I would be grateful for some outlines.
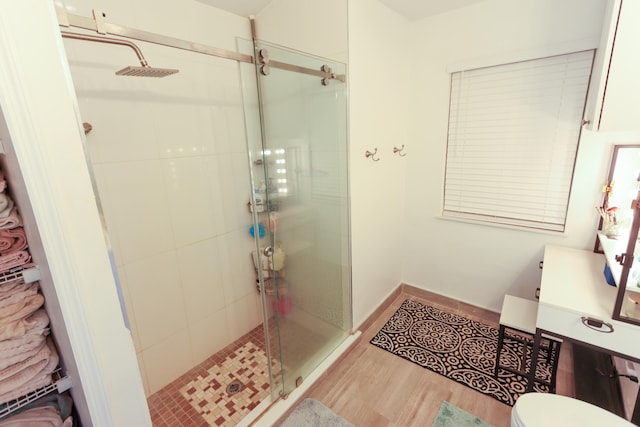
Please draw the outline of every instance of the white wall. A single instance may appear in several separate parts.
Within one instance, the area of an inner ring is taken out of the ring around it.
[[[241,89],[237,62],[136,41],[151,66],[181,69],[178,74],[159,79],[114,76],[115,71],[129,65],[138,65],[133,51],[125,47],[64,39],[83,121],[91,123],[93,129],[86,138],[117,266],[146,392],[151,394],[263,322],[260,301],[255,285],[255,274],[250,256],[254,241],[248,232],[251,220],[247,207],[250,192]],[[69,13],[90,17],[93,7],[101,7],[108,22],[235,51],[237,36],[249,38],[248,20],[193,1],[165,2],[120,0],[98,5],[88,0],[65,0]]]
[[[347,0],[328,0],[320,2],[315,0],[272,0],[256,17],[256,31],[259,39],[341,62],[347,63]]]
[[[350,0],[349,7],[350,161],[353,300],[354,326],[358,326],[402,280],[401,274],[406,184],[405,172],[409,159],[419,155],[417,144],[408,140],[409,118],[408,104],[410,87],[409,78],[409,63],[410,59],[408,21],[377,1],[363,0]],[[393,147],[404,145],[407,157],[393,155]],[[365,157],[365,151],[377,149],[379,162]]]
[[[560,235],[514,230],[449,221],[440,219],[444,175],[449,96],[449,77],[445,69],[447,64],[477,58],[497,56],[592,38],[599,38],[603,16],[604,2],[600,0],[569,0],[561,2],[550,0],[531,0],[516,2],[505,0],[488,0],[472,6],[422,20],[413,24],[407,41],[412,47],[409,143],[412,150],[407,158],[406,215],[402,232],[403,267],[402,278],[407,283],[494,310],[499,310],[505,293],[532,298],[540,277],[538,263],[542,258],[545,244],[550,243],[588,249],[592,248],[598,218],[594,208],[601,200],[600,188],[605,179],[613,142],[638,140],[640,134],[594,134],[584,131],[580,143],[565,234]]]
[[[11,187],[13,191],[21,191],[17,200],[29,199],[29,203],[20,205],[24,210],[30,204],[34,211],[23,217],[30,221],[24,226],[30,234],[39,233],[42,247],[32,248],[39,264],[47,257],[42,284],[47,295],[56,294],[59,305],[48,299],[47,310],[60,309],[61,313],[52,313],[53,331],[66,330],[71,348],[62,349],[62,365],[71,366],[72,395],[84,392],[75,402],[83,425],[116,426],[128,425],[147,426],[151,424],[130,334],[121,319],[113,279],[81,145],[81,127],[77,120],[77,106],[69,80],[54,10],[50,2],[41,0],[26,0],[19,2],[0,2],[0,104],[11,138],[11,154],[5,160],[13,162],[11,170],[18,166],[22,174],[12,174],[12,178],[22,175],[23,185]],[[58,345],[67,345],[66,340],[56,339]],[[74,360],[67,359],[72,353]]]

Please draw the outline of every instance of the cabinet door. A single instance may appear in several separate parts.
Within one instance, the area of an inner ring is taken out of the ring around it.
[[[588,128],[592,130],[605,131],[623,131],[640,130],[640,81],[639,77],[640,73],[640,28],[637,24],[640,20],[640,1],[634,0],[609,0],[606,13],[601,43],[594,66],[590,92],[590,99],[587,109]]]

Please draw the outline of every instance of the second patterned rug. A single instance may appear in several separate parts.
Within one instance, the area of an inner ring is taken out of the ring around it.
[[[492,397],[512,407],[518,397],[526,391],[527,378],[501,370],[496,378],[494,374],[498,335],[498,329],[482,323],[411,300],[405,300],[400,307],[378,333],[370,341],[373,345]],[[521,349],[518,343],[505,339],[501,358],[501,362],[520,368],[521,360]],[[536,374],[538,378],[547,379],[551,376],[551,367],[546,362],[546,358],[541,355]],[[548,387],[535,383],[534,390],[540,392],[549,392]]]

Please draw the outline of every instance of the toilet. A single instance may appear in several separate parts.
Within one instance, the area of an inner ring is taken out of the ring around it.
[[[554,394],[533,392],[525,394],[519,397],[512,409],[511,416],[511,427],[547,427],[551,426],[610,427],[633,427],[634,425],[625,419],[592,404],[568,397]]]

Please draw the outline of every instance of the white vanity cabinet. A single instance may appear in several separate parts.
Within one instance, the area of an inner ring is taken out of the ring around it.
[[[587,129],[595,131],[629,131],[640,130],[640,81],[638,77],[640,73],[640,24],[640,0],[607,0],[607,4],[601,41],[595,59],[587,103],[585,119]]]
[[[603,273],[604,265],[610,258],[591,251],[552,245],[546,245],[544,253],[544,260],[536,324],[536,345],[539,345],[542,334],[557,336],[618,357],[618,366],[631,366],[630,371],[620,369],[620,373],[636,374],[635,367],[640,364],[640,326],[615,318],[614,307],[618,293],[617,287],[608,285]],[[625,378],[621,382],[626,415],[635,425],[640,425],[640,395],[635,385]],[[529,383],[531,388],[535,369],[529,372]],[[532,359],[537,360],[537,350],[534,348]],[[616,244],[612,244],[611,248],[615,249]],[[618,276],[618,271],[614,271],[614,275]]]
[[[544,255],[544,261],[538,310],[537,327],[558,335],[576,340],[580,342],[634,358],[640,357],[638,342],[640,342],[640,327],[619,320],[614,320],[612,316],[618,288],[607,284],[603,272],[605,261],[604,255],[589,251],[553,245],[546,245]]]

